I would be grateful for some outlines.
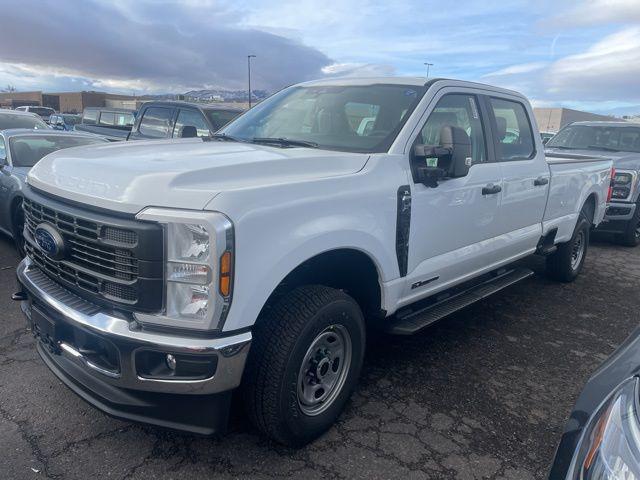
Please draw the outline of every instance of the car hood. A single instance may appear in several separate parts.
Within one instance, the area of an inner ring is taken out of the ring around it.
[[[57,151],[43,158],[29,173],[28,182],[32,187],[66,199],[122,212],[135,213],[148,206],[201,209],[220,192],[254,186],[297,182],[326,177],[352,174],[362,169],[369,156],[365,154],[338,152],[307,148],[283,148],[245,143],[221,141],[203,141],[199,139],[145,141],[96,145]]]
[[[570,149],[572,150],[549,147],[544,150],[549,153],[566,154],[578,154],[596,157],[601,157],[613,160],[614,165],[617,169],[626,170],[640,170],[640,153],[634,152],[612,152],[600,150],[588,149]]]

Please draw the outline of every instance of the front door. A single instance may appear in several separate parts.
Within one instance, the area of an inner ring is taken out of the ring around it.
[[[474,94],[446,93],[439,98],[416,139],[416,144],[439,145],[440,130],[443,126],[450,125],[464,129],[470,137],[472,146],[472,165],[466,177],[441,180],[436,188],[431,188],[419,183],[412,183],[411,217],[406,285],[402,303],[405,304],[461,281],[499,259],[498,247],[492,242],[499,233],[499,212],[502,196],[502,177],[500,164],[489,157],[485,132],[483,117],[480,110],[478,97]]]

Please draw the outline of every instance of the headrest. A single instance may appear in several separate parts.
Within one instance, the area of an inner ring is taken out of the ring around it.
[[[502,117],[496,116],[496,120],[497,130],[496,134],[497,138],[501,141],[505,138],[507,131],[507,121],[506,119]]]
[[[180,136],[182,138],[192,138],[197,137],[197,130],[195,126],[189,125],[185,125],[182,129]]]

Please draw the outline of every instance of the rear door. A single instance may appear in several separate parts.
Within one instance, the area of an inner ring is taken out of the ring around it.
[[[543,150],[536,136],[537,129],[532,121],[533,116],[528,105],[519,98],[489,96],[484,98],[486,107],[490,115],[494,133],[493,137],[497,159],[502,167],[503,185],[501,215],[498,223],[499,233],[510,237],[506,255],[517,255],[536,247],[542,233],[542,221],[547,202],[550,179],[550,173]]]

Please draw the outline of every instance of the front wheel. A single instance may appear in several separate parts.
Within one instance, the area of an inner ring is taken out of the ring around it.
[[[582,270],[587,255],[589,244],[591,223],[582,213],[579,218],[571,240],[558,246],[558,250],[547,258],[547,272],[550,277],[556,280],[567,283],[575,280]]]
[[[342,411],[357,383],[363,361],[365,346],[365,329],[363,315],[357,303],[342,291],[322,286],[304,286],[294,290],[279,300],[257,324],[254,330],[254,338],[243,382],[245,404],[248,415],[254,425],[265,434],[280,443],[294,447],[301,446],[313,440],[330,428]]]
[[[640,245],[640,204],[636,207],[636,211],[633,218],[628,222],[625,232],[617,236],[618,243],[625,246],[631,247],[635,247]]]

